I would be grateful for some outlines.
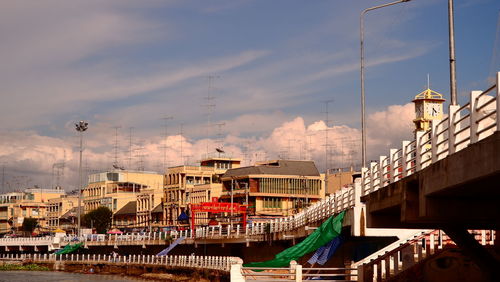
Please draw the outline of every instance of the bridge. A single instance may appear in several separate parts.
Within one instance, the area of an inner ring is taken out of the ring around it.
[[[154,233],[90,236],[78,238],[65,237],[60,239],[58,248],[75,240],[85,242],[85,246],[164,245],[177,238],[185,237],[183,244],[205,244],[248,243],[269,240],[293,240],[307,236],[317,226],[331,216],[347,210],[343,226],[349,227],[353,236],[379,236],[399,234],[399,247],[390,245],[396,252],[383,251],[392,255],[377,252],[371,262],[363,261],[356,264],[360,281],[370,281],[376,277],[388,277],[420,261],[433,252],[445,236],[465,251],[484,272],[498,276],[499,263],[483,246],[497,243],[495,230],[500,228],[500,212],[498,183],[500,183],[500,119],[497,114],[500,104],[499,91],[500,73],[497,73],[496,84],[484,91],[471,91],[469,102],[461,106],[449,106],[449,115],[439,122],[434,123],[428,131],[416,132],[414,140],[402,142],[401,149],[389,149],[389,154],[381,157],[367,168],[363,168],[361,180],[294,215],[265,222],[253,222],[244,228],[240,225],[202,227],[191,230]],[[29,239],[14,239],[0,239],[0,245],[8,250],[30,246]],[[394,254],[401,256],[411,248],[413,253],[412,263],[400,266]],[[445,231],[439,242],[436,246],[435,232]],[[40,240],[41,243],[56,247],[55,242]],[[430,243],[419,244],[423,240]],[[401,228],[418,229],[413,231]],[[483,231],[471,231],[479,228]]]

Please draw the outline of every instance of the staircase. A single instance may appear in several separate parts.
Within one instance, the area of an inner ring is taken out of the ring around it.
[[[431,231],[425,231],[415,234],[410,238],[397,241],[362,260],[353,264],[358,270],[358,281],[385,281],[393,278],[407,269],[415,265],[420,263],[427,258],[435,254],[447,246],[455,246],[455,244],[442,230],[435,230]],[[471,230],[470,233],[474,235],[475,239],[484,246],[494,244],[495,236],[495,231],[491,230]]]

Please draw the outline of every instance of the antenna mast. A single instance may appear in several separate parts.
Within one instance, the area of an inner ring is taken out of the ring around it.
[[[118,154],[119,145],[118,140],[118,130],[122,127],[120,126],[117,126],[113,127],[115,130],[115,136],[114,151],[114,160],[113,164],[112,164],[114,168],[119,167]]]
[[[217,142],[220,149],[222,149],[224,145],[223,143],[224,141],[222,131],[222,127],[226,125],[225,124],[224,122],[220,123],[217,123],[216,126],[218,127],[217,138]]]
[[[167,151],[169,147],[168,146],[168,121],[173,119],[173,116],[165,116],[162,118],[164,122],[164,145],[162,146],[163,152],[163,173],[165,173],[166,169],[169,165],[169,161],[167,161]]]
[[[131,169],[132,165],[132,160],[133,144],[132,139],[133,141],[133,127],[129,127],[129,141],[128,158],[128,168],[126,169]]]
[[[184,163],[183,149],[183,123],[181,123],[180,126],[180,134],[179,132],[180,138],[180,154],[181,162],[184,166],[185,162]]]
[[[202,105],[202,106],[206,107],[207,114],[207,119],[206,140],[207,138],[206,145],[206,151],[208,157],[209,149],[209,141],[211,125],[211,116],[216,106],[214,102],[215,98],[213,95],[214,88],[213,83],[214,85],[214,80],[220,77],[217,75],[211,74],[207,76],[208,80],[207,98],[205,96],[206,104]]]
[[[331,99],[323,102],[325,105],[325,119],[324,121],[326,126],[325,133],[325,145],[324,143],[325,149],[325,170],[326,174],[328,172],[329,162],[329,138],[328,134],[330,121],[332,121],[329,118],[329,104],[333,102],[335,100]]]

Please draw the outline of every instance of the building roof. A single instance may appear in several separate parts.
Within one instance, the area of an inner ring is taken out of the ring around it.
[[[273,175],[285,175],[308,176],[320,176],[319,172],[313,161],[304,161],[282,160],[278,160],[272,161],[253,166],[230,169],[226,171],[222,178],[243,176],[250,175],[266,174]]]
[[[163,208],[161,203],[157,205],[151,212],[152,213],[163,213]]]
[[[65,213],[61,216],[62,219],[66,218],[77,217],[78,211],[78,207],[74,207],[70,209]],[[83,205],[80,209],[82,215],[84,212],[84,208]]]
[[[125,215],[136,214],[137,202],[135,201],[130,201],[114,214],[115,216],[118,215]]]

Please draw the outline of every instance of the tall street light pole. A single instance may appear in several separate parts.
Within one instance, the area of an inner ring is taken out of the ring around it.
[[[453,0],[448,0],[448,9],[449,31],[449,49],[450,71],[450,94],[451,98],[450,105],[457,105],[457,100],[456,77],[455,53],[454,27],[454,9]]]
[[[88,128],[88,123],[84,121],[80,121],[79,123],[75,123],[76,130],[79,132],[80,136],[79,167],[79,176],[78,197],[78,207],[77,214],[78,218],[77,225],[77,236],[80,236],[81,224],[81,204],[82,192],[81,194],[82,186],[82,163],[83,141],[83,132],[87,130]]]
[[[361,52],[360,61],[361,61],[360,66],[360,73],[361,79],[360,77],[361,89],[361,115],[362,137],[362,166],[366,167],[366,130],[365,107],[365,98],[364,75],[364,15],[369,11],[401,3],[412,1],[410,0],[400,0],[393,2],[389,3],[368,8],[362,11],[360,15],[360,54]]]

